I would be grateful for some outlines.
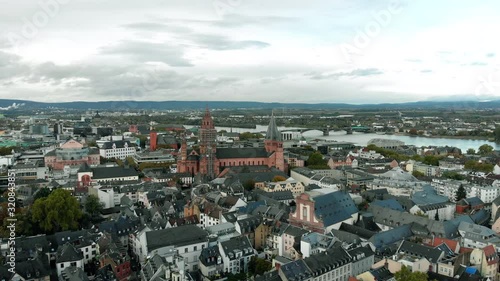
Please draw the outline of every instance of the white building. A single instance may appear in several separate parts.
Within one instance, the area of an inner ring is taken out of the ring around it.
[[[66,243],[59,248],[56,255],[56,267],[58,276],[60,276],[63,270],[71,266],[76,267],[83,269],[84,262],[84,258],[83,254],[80,250],[76,248],[70,243]]]
[[[229,272],[235,274],[248,271],[248,264],[250,261],[251,257],[256,255],[256,250],[252,247],[248,237],[244,236],[239,236],[231,239],[227,241],[219,243],[219,252],[222,258],[224,266],[224,272]]]
[[[136,245],[134,250],[138,249],[140,252],[135,252],[139,257],[142,264],[147,258],[157,254],[162,257],[170,256],[173,252],[183,257],[186,264],[186,269],[192,271],[197,270],[198,264],[198,260],[202,250],[208,246],[208,233],[195,225],[184,225],[178,227],[139,233],[139,236],[136,235],[134,244]]]
[[[108,158],[125,159],[125,158],[134,156],[136,152],[136,148],[135,147],[131,145],[129,141],[119,140],[120,141],[115,141],[107,142],[103,143],[101,148],[99,149],[100,155],[100,156],[104,158]]]

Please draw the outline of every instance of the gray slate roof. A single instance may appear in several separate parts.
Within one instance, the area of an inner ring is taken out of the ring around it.
[[[403,241],[400,246],[398,250],[399,254],[400,253],[404,252],[404,254],[408,254],[413,256],[426,258],[429,262],[434,263],[439,262],[442,257],[445,254],[439,249],[433,248],[423,245],[415,243],[408,241]]]
[[[93,176],[92,178],[95,179],[118,178],[119,177],[138,177],[138,173],[134,168],[114,167],[98,167],[96,168],[92,168]]]
[[[56,258],[56,262],[58,263],[65,262],[72,262],[76,261],[83,260],[83,253],[79,250],[76,249],[72,244],[68,243],[66,243],[59,248],[57,252]]]
[[[323,222],[325,227],[341,222],[351,217],[351,215],[357,213],[358,210],[354,202],[349,195],[349,194],[342,191],[337,191],[330,193],[326,194],[317,196],[313,198],[315,205],[315,214],[317,218],[321,218]]]
[[[220,161],[220,159],[243,158],[268,158],[270,154],[264,149],[266,148],[217,148],[216,155],[216,156]]]
[[[265,139],[268,140],[278,141],[282,141],[282,139],[280,131],[279,131],[275,121],[274,115],[272,115],[270,121],[269,125],[267,130]]]
[[[149,251],[164,247],[171,246],[181,246],[208,241],[208,233],[204,230],[195,225],[185,225],[177,227],[160,230],[152,231],[146,233],[147,246]]]

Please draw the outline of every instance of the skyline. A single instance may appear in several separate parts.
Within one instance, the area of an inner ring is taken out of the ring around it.
[[[500,100],[500,71],[496,50],[500,44],[493,32],[500,24],[494,12],[500,3],[485,1],[479,4],[460,1],[434,3],[428,0],[415,3],[404,1],[379,1],[375,3],[362,1],[314,1],[314,7],[302,1],[248,1],[244,0],[182,1],[151,0],[145,3],[130,0],[101,2],[93,0],[45,0],[35,3],[16,3],[0,0],[5,9],[0,12],[0,99],[21,99],[49,102],[120,100],[163,101],[167,100],[252,101],[294,103],[338,103],[361,104],[396,103],[436,100]]]

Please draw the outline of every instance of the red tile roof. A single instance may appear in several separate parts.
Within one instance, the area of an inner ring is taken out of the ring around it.
[[[444,243],[453,251],[454,251],[457,249],[458,241],[453,240],[444,238],[435,237],[430,246],[435,247],[436,247]]]
[[[498,259],[499,259],[495,249],[492,244],[483,248],[483,251],[485,255],[488,265],[492,265],[498,263]]]

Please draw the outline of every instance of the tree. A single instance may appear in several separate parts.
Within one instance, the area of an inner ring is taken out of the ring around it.
[[[484,144],[479,147],[478,151],[480,155],[486,155],[490,154],[493,150],[493,147],[492,146],[487,144]]]
[[[16,150],[19,148],[14,146],[9,146],[7,147],[0,147],[0,156],[9,155],[11,155],[12,151],[12,150]]]
[[[455,196],[455,198],[456,202],[457,202],[465,198],[466,198],[467,194],[466,196],[466,191],[463,185],[461,184],[457,190]]]
[[[255,256],[252,256],[251,260],[249,261],[248,268],[249,273],[255,276],[256,275],[261,275],[266,272],[272,269],[272,264],[268,261],[264,259],[259,258]]]
[[[278,176],[274,176],[272,180],[273,182],[277,182],[284,181],[287,179],[285,177],[277,175]]]
[[[500,143],[500,126],[496,127],[494,134],[495,141]]]
[[[412,272],[408,267],[404,266],[403,266],[400,271],[396,272],[394,275],[396,281],[427,281],[429,276],[425,273],[416,271]]]
[[[323,160],[323,155],[319,152],[316,151],[310,155],[307,161],[307,166],[320,167],[330,168],[327,166],[327,162],[324,158]]]
[[[412,175],[417,178],[424,177],[425,175],[425,174],[419,171],[415,170],[412,172]]]
[[[126,160],[125,163],[131,167],[137,167],[137,165],[134,160],[133,157],[129,156],[127,158],[126,156]]]
[[[102,204],[97,196],[93,195],[89,195],[86,200],[84,207],[86,212],[93,218],[99,215],[103,208],[103,204]]]
[[[413,128],[409,130],[409,134],[412,136],[414,136],[418,135],[418,133],[417,129]]]
[[[466,161],[464,167],[466,170],[470,170],[476,172],[483,172],[488,173],[493,171],[494,165],[489,163],[481,163],[477,161],[473,160],[468,160],[470,161]]]
[[[467,178],[465,176],[453,171],[446,171],[442,173],[442,177],[457,180],[463,180]]]
[[[439,160],[443,158],[443,157],[431,155],[426,155],[428,156],[425,156],[422,162],[425,164],[435,166],[439,166]]]
[[[72,196],[70,192],[63,189],[55,189],[48,197],[37,199],[32,206],[32,220],[38,223],[41,229],[45,231],[52,232],[71,230],[77,229],[78,225],[78,221],[82,216],[80,205],[76,198]]]
[[[248,180],[243,183],[243,188],[244,186],[245,190],[250,191],[254,189],[255,187],[255,182],[256,184],[255,180],[251,179]]]
[[[34,196],[34,200],[36,200],[40,198],[44,198],[49,196],[51,192],[51,190],[49,188],[45,187],[42,188],[37,191]]]
[[[476,153],[475,149],[471,148],[469,148],[466,153],[470,155],[472,155],[476,154]]]

